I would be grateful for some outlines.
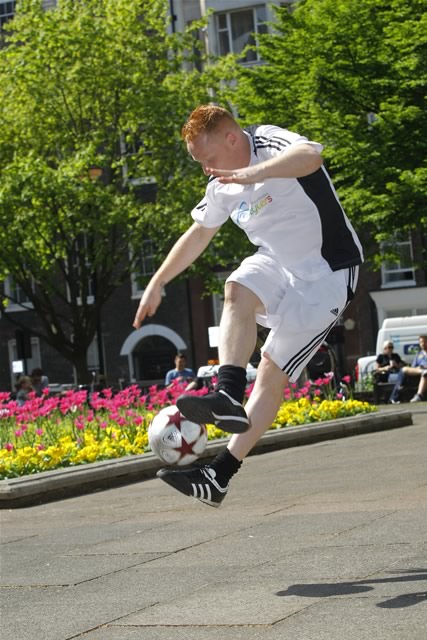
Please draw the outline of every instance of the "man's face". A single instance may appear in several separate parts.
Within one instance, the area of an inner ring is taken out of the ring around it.
[[[206,167],[221,169],[236,169],[242,166],[237,147],[235,133],[219,131],[217,132],[212,132],[208,134],[202,134],[187,143],[187,147],[188,151],[194,160],[200,163],[203,171],[207,176]]]
[[[427,350],[427,339],[423,337],[420,337],[419,339],[419,343],[421,350]]]
[[[183,357],[176,357],[175,361],[176,369],[180,371],[184,369],[186,364],[186,359]]]

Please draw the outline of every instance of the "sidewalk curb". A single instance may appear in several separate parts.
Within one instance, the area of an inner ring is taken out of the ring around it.
[[[49,471],[27,476],[0,481],[0,509],[4,509],[30,506],[135,482],[155,476],[158,469],[164,466],[153,454],[144,454],[130,457],[92,463],[85,465]],[[406,410],[371,413],[367,415],[359,415],[313,424],[267,431],[252,450],[251,455],[264,453],[275,450],[314,443],[320,441],[409,426],[413,424],[411,412]],[[212,458],[229,442],[230,437],[208,443],[202,458]]]

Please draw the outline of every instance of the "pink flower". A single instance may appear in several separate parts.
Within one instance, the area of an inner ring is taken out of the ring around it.
[[[104,422],[101,422],[99,426],[100,426],[101,429],[106,429],[107,425],[107,422],[103,421]]]
[[[13,450],[14,449],[14,445],[11,443],[5,443],[4,446],[5,449],[9,451]]]
[[[134,421],[134,424],[138,426],[143,423],[144,419],[140,416],[136,416],[133,421]]]
[[[246,397],[248,397],[249,398],[252,392],[254,387],[254,383],[252,382],[246,389],[245,393]]]
[[[342,380],[345,384],[349,384],[351,381],[351,376],[349,375],[345,375],[347,376],[343,376]]]
[[[76,428],[79,430],[84,430],[85,427],[83,419],[83,416],[79,416],[75,421],[74,423]]]
[[[49,394],[49,389],[48,387],[44,387],[46,388],[42,389],[42,393],[44,396],[48,396]]]
[[[39,444],[38,444],[36,448],[40,451],[45,449],[45,445],[41,443]]]
[[[321,391],[320,389],[316,389],[315,391],[314,389],[314,394],[315,396],[319,396],[321,395]]]
[[[41,436],[43,435],[43,430],[40,428],[39,428],[35,430],[36,435]]]
[[[198,395],[200,396],[207,395],[209,392],[209,388],[204,386],[200,390],[195,392],[197,396]]]
[[[21,429],[17,429],[15,432],[15,436],[17,437],[21,437],[23,435],[23,431]]]
[[[337,392],[336,397],[338,400],[342,400],[343,396],[343,394],[342,393],[338,393]]]

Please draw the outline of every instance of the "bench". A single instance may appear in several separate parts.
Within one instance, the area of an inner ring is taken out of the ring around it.
[[[373,387],[373,396],[375,404],[388,403],[395,384],[394,382],[374,382]],[[409,402],[414,395],[416,394],[419,382],[419,377],[410,377],[406,377],[404,385],[400,392],[399,398],[401,402]]]

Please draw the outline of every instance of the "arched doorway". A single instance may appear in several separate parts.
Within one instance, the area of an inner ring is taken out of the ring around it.
[[[162,325],[150,324],[144,326],[130,334],[123,344],[120,354],[128,357],[129,373],[130,380],[141,382],[147,385],[158,383],[163,383],[166,372],[174,366],[174,358],[176,353],[187,349],[186,343],[176,332]]]
[[[142,339],[133,351],[134,373],[137,380],[152,381],[159,380],[163,381],[167,372],[174,366],[174,358],[177,350],[174,344],[166,338],[158,335],[154,335]]]

